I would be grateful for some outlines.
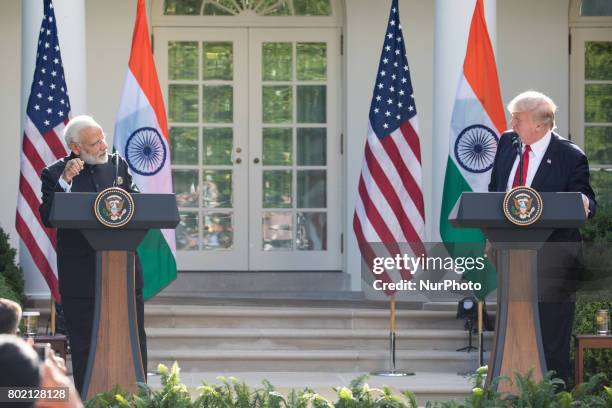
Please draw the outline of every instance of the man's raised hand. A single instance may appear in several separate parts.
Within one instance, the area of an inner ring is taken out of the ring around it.
[[[80,173],[84,166],[84,161],[79,158],[75,158],[68,161],[62,174],[62,178],[68,183],[70,184],[73,178]]]

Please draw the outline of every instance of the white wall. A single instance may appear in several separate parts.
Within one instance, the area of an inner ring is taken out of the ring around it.
[[[89,113],[94,116],[104,129],[109,143],[113,142],[114,125],[130,53],[132,34],[136,13],[136,0],[114,0],[87,0],[86,5],[87,50],[88,104]]]
[[[390,6],[389,1],[346,0],[346,22],[345,26],[346,100],[345,158],[346,162],[345,231],[345,259],[346,271],[352,275],[351,284],[353,290],[360,289],[360,257],[352,227],[357,185],[362,163],[367,132],[369,108],[387,24]],[[434,2],[417,0],[399,0],[400,15],[416,103],[418,115],[423,171],[423,191],[425,203],[426,218],[430,220],[433,215],[431,202],[432,190],[432,146],[431,140],[432,132],[433,34]]]
[[[504,105],[520,92],[529,89],[533,89],[543,92],[552,98],[559,108],[556,119],[559,134],[567,136],[569,129],[569,75],[568,30],[569,0],[497,0],[498,24],[498,41],[497,60]]]
[[[0,48],[5,62],[0,65],[0,122],[2,126],[2,151],[0,169],[0,184],[3,192],[0,196],[0,227],[10,235],[12,248],[18,248],[19,242],[14,225],[15,221],[15,210],[17,198],[19,173],[19,159],[21,135],[20,123],[21,113],[21,12],[21,0],[2,0],[0,4]]]

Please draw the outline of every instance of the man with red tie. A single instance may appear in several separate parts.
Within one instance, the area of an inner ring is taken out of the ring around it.
[[[590,183],[590,176],[587,158],[583,151],[573,143],[554,132],[556,106],[550,98],[540,92],[528,91],[517,95],[506,107],[512,116],[511,129],[501,136],[491,175],[489,191],[503,192],[520,185],[528,186],[540,192],[581,192],[586,217],[592,217],[595,213],[597,204]],[[567,382],[570,376],[570,363],[569,359],[571,332],[574,317],[576,284],[582,279],[581,236],[578,229],[555,229],[538,255],[538,280],[540,323],[544,352],[548,369],[556,372],[558,377]]]

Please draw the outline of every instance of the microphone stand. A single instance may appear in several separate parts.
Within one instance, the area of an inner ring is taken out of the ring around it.
[[[524,185],[523,164],[522,143],[518,135],[515,134],[513,137],[512,143],[519,157],[518,169],[517,169],[519,176],[519,186],[520,186]]]

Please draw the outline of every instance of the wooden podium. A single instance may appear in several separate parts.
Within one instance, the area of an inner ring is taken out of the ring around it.
[[[146,382],[146,373],[143,367],[139,344],[136,314],[134,279],[135,279],[135,250],[146,234],[151,228],[174,229],[180,220],[174,194],[133,194],[134,210],[133,218],[124,226],[116,228],[105,227],[94,216],[94,204],[98,193],[56,193],[50,215],[50,222],[55,228],[72,229],[79,229],[97,254],[95,308],[90,351],[81,396],[83,400],[88,400],[97,393],[109,391],[117,383],[124,391],[137,392],[137,382]]]
[[[496,192],[486,193],[464,192],[448,218],[453,226],[467,228],[480,228],[498,254],[497,271],[498,280],[497,295],[498,306],[494,341],[489,360],[487,383],[490,384],[493,378],[502,376],[514,380],[514,373],[524,373],[533,368],[533,378],[537,381],[542,379],[547,370],[542,344],[538,305],[538,252],[555,228],[578,228],[585,222],[586,218],[580,193],[560,193],[548,192],[540,193],[543,201],[543,212],[541,218],[530,226],[517,226],[506,219],[502,208],[505,193]],[[502,392],[514,392],[518,389],[507,381],[503,381],[498,384],[498,390]]]

